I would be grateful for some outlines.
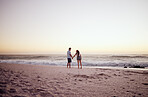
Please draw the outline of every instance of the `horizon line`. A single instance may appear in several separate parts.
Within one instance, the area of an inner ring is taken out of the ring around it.
[[[0,53],[0,55],[53,55],[51,54],[55,55],[59,55],[57,54],[61,55],[65,54],[66,56],[66,53]],[[147,55],[148,53],[81,53],[85,55],[87,54],[90,55],[88,54],[99,55],[115,55],[113,54],[118,55]]]

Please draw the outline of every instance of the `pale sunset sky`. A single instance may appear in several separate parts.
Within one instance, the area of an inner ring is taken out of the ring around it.
[[[77,48],[83,53],[94,53],[101,54],[99,53],[112,54],[126,53],[129,54],[148,54],[148,0],[0,0],[0,54],[7,53],[38,53],[43,54],[41,53],[52,54],[63,54],[67,51],[70,46],[73,53]]]

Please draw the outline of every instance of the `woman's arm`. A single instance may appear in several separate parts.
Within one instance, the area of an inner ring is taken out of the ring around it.
[[[71,58],[73,59],[76,55],[76,54]]]

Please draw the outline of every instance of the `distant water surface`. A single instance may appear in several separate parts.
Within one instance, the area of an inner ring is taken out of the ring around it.
[[[133,66],[138,65],[148,67],[148,54],[142,54],[144,55],[139,54],[135,54],[119,55],[111,55],[103,54],[105,55],[95,54],[82,54],[82,62],[83,66],[103,66],[118,67],[129,66]],[[46,55],[46,54],[37,55],[33,54],[35,55],[0,55],[0,63],[9,63],[22,64],[26,64],[43,65],[57,65],[66,66],[67,64],[67,59],[66,55],[62,54],[50,54]],[[77,65],[76,60],[76,58],[75,57],[72,61],[72,66],[76,66]]]

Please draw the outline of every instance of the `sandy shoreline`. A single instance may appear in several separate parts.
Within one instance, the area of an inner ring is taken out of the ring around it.
[[[68,69],[65,67],[56,66],[38,65],[30,65],[16,64],[12,64],[0,63],[0,97],[81,97],[115,97],[146,97],[148,94],[147,89],[148,91],[148,71],[146,70],[141,70],[121,69],[98,68],[86,68],[80,69],[74,68]]]

